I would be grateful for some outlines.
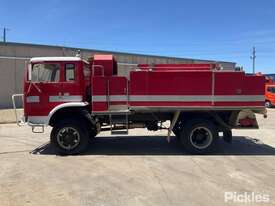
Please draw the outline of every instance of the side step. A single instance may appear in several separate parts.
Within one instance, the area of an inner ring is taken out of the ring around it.
[[[110,127],[111,135],[128,135],[128,113],[125,113],[125,114],[118,116],[117,116],[113,114],[109,114]],[[116,125],[120,125],[120,127],[116,127]],[[124,127],[121,127],[122,126]]]
[[[111,133],[111,135],[128,135],[128,131],[126,130],[112,130]]]

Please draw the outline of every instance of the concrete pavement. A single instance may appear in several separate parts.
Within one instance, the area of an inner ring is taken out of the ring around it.
[[[76,156],[56,156],[52,147],[48,144],[50,128],[47,129],[45,134],[33,134],[29,127],[20,128],[12,124],[0,124],[0,206],[29,205],[69,205],[111,206],[116,205],[156,205],[160,206],[175,205],[249,205],[241,202],[225,202],[224,198],[225,192],[236,192],[240,194],[245,192],[269,195],[270,201],[263,205],[275,205],[275,110],[269,110],[269,119],[259,118],[261,130],[237,130],[233,132],[234,138],[232,144],[222,143],[220,152],[214,155],[202,156],[196,156],[188,155],[179,147],[174,139],[168,144],[165,138],[166,131],[150,132],[140,129],[131,130],[130,135],[125,137],[111,137],[107,132],[100,135],[85,154]],[[255,203],[254,205],[261,205],[261,203]]]

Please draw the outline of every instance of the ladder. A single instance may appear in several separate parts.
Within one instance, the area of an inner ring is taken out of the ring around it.
[[[128,85],[128,81],[127,79],[126,86],[126,94],[127,98],[126,109],[114,109],[110,107],[110,90],[109,85],[110,87],[109,80],[107,82],[107,97],[108,111],[109,115],[110,129],[111,135],[128,135],[129,128],[129,124],[128,115],[130,113],[129,108],[129,100]]]
[[[110,127],[111,135],[128,135],[128,129],[129,131],[128,124],[128,113],[126,113],[124,114],[119,116],[110,114],[109,117],[110,123]]]

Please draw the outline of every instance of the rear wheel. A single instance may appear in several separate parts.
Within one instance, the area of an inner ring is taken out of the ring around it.
[[[185,125],[181,134],[181,142],[186,150],[190,153],[195,154],[205,154],[210,153],[216,150],[218,145],[218,131],[215,125],[209,121],[208,120],[198,119],[194,119],[196,120],[192,120]]]
[[[88,130],[85,126],[85,124],[82,124],[81,121],[74,120],[70,119],[57,123],[53,128],[51,134],[51,143],[53,144],[60,154],[64,154],[68,155],[73,154],[77,154],[83,152],[87,149],[89,141],[89,134]]]

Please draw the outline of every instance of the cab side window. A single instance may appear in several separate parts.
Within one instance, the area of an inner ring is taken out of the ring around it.
[[[65,64],[65,81],[74,81],[75,79],[75,64],[71,64],[71,63],[69,64]]]

